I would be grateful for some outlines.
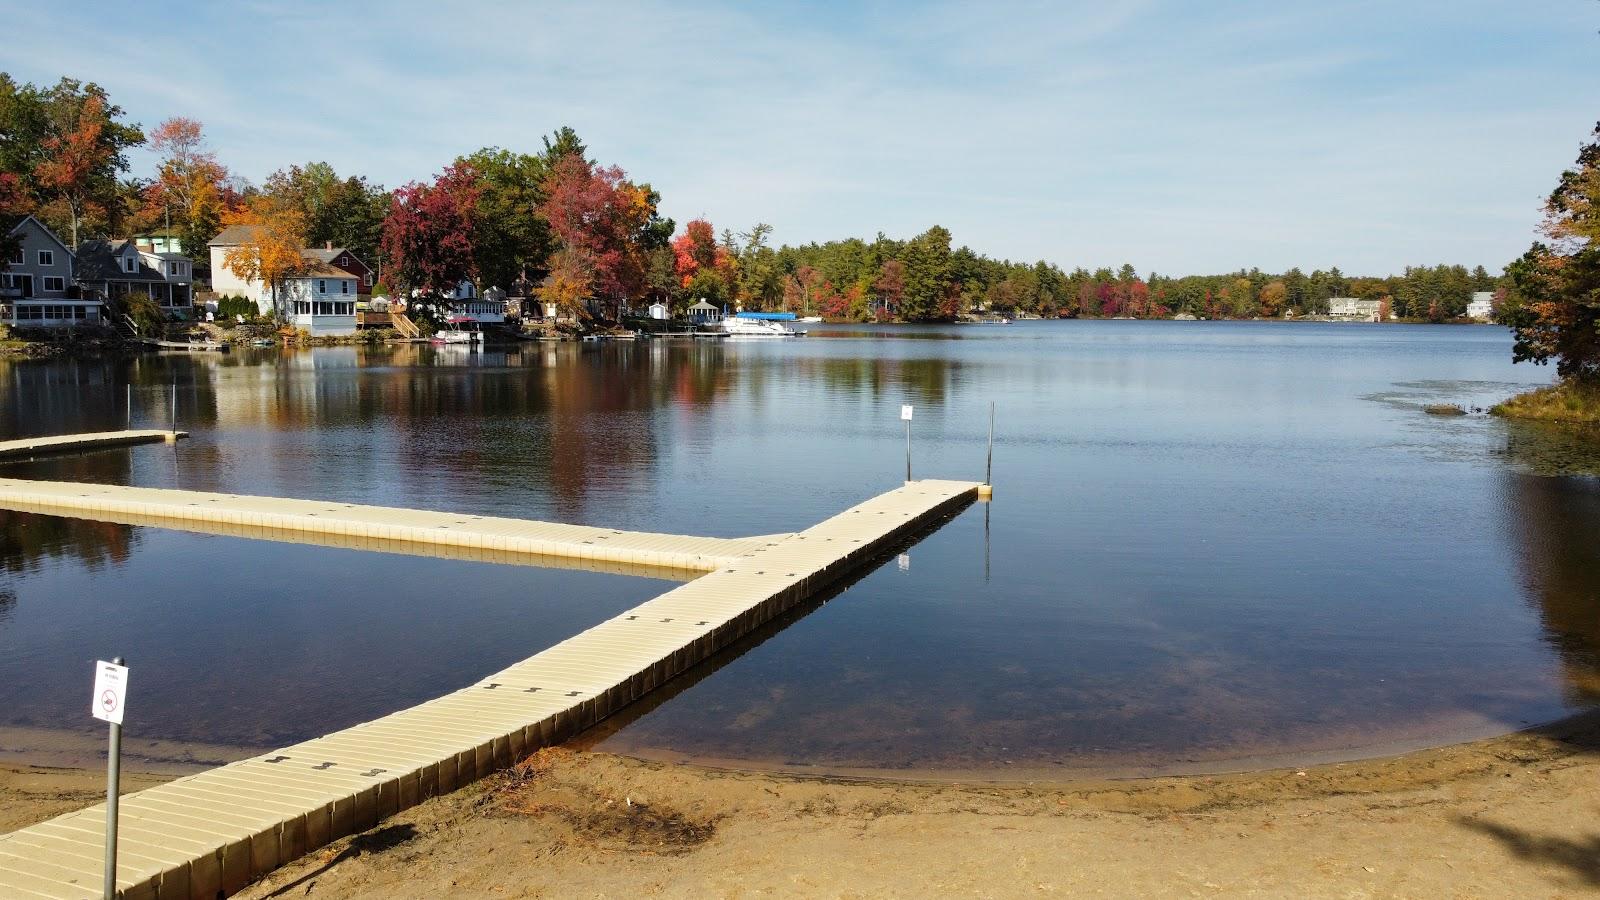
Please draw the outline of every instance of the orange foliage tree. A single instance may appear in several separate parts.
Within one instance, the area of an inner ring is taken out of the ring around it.
[[[46,139],[42,145],[46,156],[37,166],[34,173],[41,186],[54,195],[70,219],[72,249],[78,247],[80,224],[86,216],[105,212],[102,205],[95,199],[94,179],[114,158],[116,150],[103,139],[108,121],[104,100],[91,94],[84,102],[78,112],[75,125],[63,134]]]
[[[305,215],[296,205],[280,202],[268,194],[250,197],[242,209],[230,210],[222,214],[223,225],[250,225],[248,236],[225,253],[223,265],[239,278],[260,283],[268,287],[275,318],[281,322],[285,317],[281,290],[285,280],[305,272],[309,263],[303,254],[306,229]]]
[[[145,191],[147,214],[159,213],[168,220],[169,228],[175,220],[184,249],[193,251],[216,233],[223,209],[227,172],[205,144],[201,122],[176,116],[163,122],[149,135],[149,147],[161,156],[156,179]]]

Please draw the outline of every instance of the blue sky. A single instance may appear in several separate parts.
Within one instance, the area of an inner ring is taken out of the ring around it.
[[[64,74],[98,82],[146,128],[173,114],[201,119],[224,163],[254,182],[288,164],[319,159],[390,186],[429,176],[458,155],[489,144],[533,151],[554,127],[572,125],[601,162],[618,165],[662,192],[664,212],[680,221],[706,215],[720,229],[768,221],[784,243],[886,233],[906,238],[938,222],[958,241],[992,255],[1089,267],[1127,263],[1166,274],[1339,266],[1347,272],[1387,273],[1418,262],[1499,266],[1527,248],[1545,195],[1600,116],[1600,4],[1586,0],[1407,2],[1106,2],[899,4],[551,4],[450,2],[367,4],[169,2],[147,12],[125,4],[0,3],[8,31],[0,68],[25,81],[50,82]],[[150,158],[135,155],[136,174],[149,175]]]

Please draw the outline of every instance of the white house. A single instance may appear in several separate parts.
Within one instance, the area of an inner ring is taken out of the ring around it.
[[[213,290],[220,296],[241,296],[253,300],[262,315],[273,315],[275,299],[291,326],[307,331],[314,336],[342,336],[355,334],[357,329],[356,305],[359,279],[356,275],[335,267],[312,251],[304,251],[305,267],[303,273],[284,280],[276,299],[269,285],[237,276],[225,263],[226,253],[250,240],[257,226],[235,225],[227,228],[208,243],[211,258]]]
[[[358,277],[313,257],[307,257],[308,265],[307,273],[284,280],[281,300],[289,322],[294,328],[307,330],[312,336],[344,336],[356,334],[358,326],[355,306],[358,294]]]
[[[656,320],[666,320],[670,318],[670,311],[667,304],[658,301],[649,305],[648,310],[649,318]]]
[[[503,324],[506,320],[507,299],[505,291],[496,287],[492,287],[480,295],[475,285],[469,280],[463,280],[452,290],[442,294],[439,305],[446,316],[463,318],[479,324]],[[412,302],[420,302],[422,291],[414,290],[412,294]]]
[[[1481,321],[1489,321],[1493,314],[1493,303],[1494,293],[1486,291],[1473,292],[1472,298],[1466,308],[1467,317]]]
[[[9,224],[6,233],[19,241],[17,249],[0,267],[0,321],[12,326],[54,328],[100,323],[104,305],[98,297],[83,299],[75,282],[75,254],[44,224],[32,216],[25,216]]]
[[[1335,318],[1377,322],[1381,314],[1381,301],[1377,299],[1367,299],[1352,297],[1334,297],[1329,299],[1329,315]]]

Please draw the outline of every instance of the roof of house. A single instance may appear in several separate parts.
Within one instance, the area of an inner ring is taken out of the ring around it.
[[[718,311],[717,307],[702,299],[688,309],[703,311],[703,310]]]
[[[138,272],[125,272],[117,260],[123,250],[131,241],[90,240],[81,242],[77,252],[76,280],[90,283],[110,281],[133,282],[165,282],[166,278],[140,258]]]
[[[318,256],[318,251],[303,251],[302,256],[307,259],[309,264],[304,274],[297,277],[314,278],[334,278],[353,279],[355,276],[348,272],[334,267]]]
[[[323,248],[304,250],[304,256],[317,258],[325,262],[331,263],[342,255],[348,254],[349,258],[356,263],[364,266],[366,265],[357,254],[345,248],[336,247],[331,249]]]
[[[10,234],[19,230],[27,223],[31,221],[41,231],[70,254],[74,253],[72,249],[46,225],[36,217],[30,214],[0,219],[0,226],[4,226],[6,234]]]
[[[229,226],[209,241],[207,246],[237,246],[252,238],[255,232],[262,226],[244,224]]]
[[[188,257],[185,254],[176,252],[156,252],[144,250],[140,250],[140,253],[147,256],[152,256],[166,260],[178,260],[187,261]]]

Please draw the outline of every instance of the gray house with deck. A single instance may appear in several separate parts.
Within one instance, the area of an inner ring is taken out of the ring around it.
[[[0,225],[17,244],[0,269],[0,322],[13,327],[57,328],[100,323],[103,313],[101,299],[84,296],[76,282],[76,260],[74,252],[39,220],[30,215]]]

